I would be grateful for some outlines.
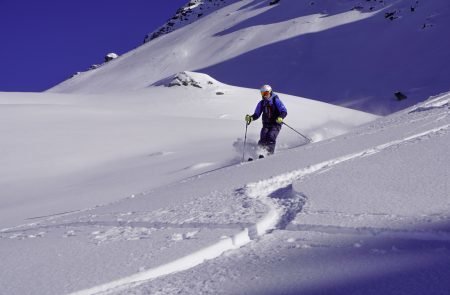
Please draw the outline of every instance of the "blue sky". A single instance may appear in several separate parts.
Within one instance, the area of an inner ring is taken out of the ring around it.
[[[174,15],[177,9],[188,2],[188,0],[79,0],[75,1],[59,0],[0,0],[0,91],[43,91],[70,77],[74,72],[86,70],[92,64],[101,63],[107,53],[114,52],[120,55],[142,44],[144,38],[146,34],[153,31]]]

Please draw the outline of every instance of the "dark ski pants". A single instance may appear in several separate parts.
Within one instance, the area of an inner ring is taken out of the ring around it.
[[[281,129],[281,125],[277,124],[274,124],[270,125],[263,125],[263,126],[260,133],[260,139],[258,143],[259,146],[268,151],[269,154],[273,154],[275,150],[276,140],[279,133]]]

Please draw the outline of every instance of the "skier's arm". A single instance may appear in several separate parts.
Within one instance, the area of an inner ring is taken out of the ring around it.
[[[262,101],[260,101],[257,105],[253,115],[252,116],[253,120],[256,120],[261,116],[262,112]]]
[[[286,108],[279,98],[277,96],[277,99],[275,99],[275,104],[277,108],[280,113],[280,117],[284,119],[287,115],[287,110]]]

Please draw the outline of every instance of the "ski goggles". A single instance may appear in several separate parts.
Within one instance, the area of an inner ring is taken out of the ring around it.
[[[270,91],[261,91],[261,95],[264,96],[270,96]]]

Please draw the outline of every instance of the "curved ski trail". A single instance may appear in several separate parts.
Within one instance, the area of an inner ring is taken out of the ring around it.
[[[225,238],[210,246],[173,261],[136,274],[73,293],[79,295],[119,292],[128,288],[140,285],[150,280],[163,276],[192,268],[207,260],[215,258],[221,255],[226,251],[239,248],[247,244],[251,241],[275,229],[285,229],[287,225],[301,210],[306,200],[302,194],[293,190],[292,183],[304,177],[318,172],[324,169],[329,169],[339,164],[356,159],[373,155],[395,146],[407,143],[416,139],[446,130],[450,128],[450,123],[439,127],[373,147],[322,162],[300,169],[278,175],[271,178],[248,184],[236,192],[259,200],[269,208],[268,213],[252,226],[248,227],[231,237]]]

